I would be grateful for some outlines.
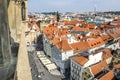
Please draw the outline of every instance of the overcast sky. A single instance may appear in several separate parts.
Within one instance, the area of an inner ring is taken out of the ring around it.
[[[96,8],[96,10],[99,11],[120,11],[120,0],[28,0],[28,8],[29,12],[49,12],[53,11],[66,12],[83,12],[94,11],[95,6]]]

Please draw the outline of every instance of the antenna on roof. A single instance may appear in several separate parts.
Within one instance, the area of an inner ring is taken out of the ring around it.
[[[94,6],[94,13],[96,18],[96,14],[97,8],[96,9],[97,5],[95,3]]]
[[[94,4],[94,12],[96,12],[96,4]]]
[[[60,18],[60,15],[58,11],[57,10],[56,15],[57,22],[59,22]]]

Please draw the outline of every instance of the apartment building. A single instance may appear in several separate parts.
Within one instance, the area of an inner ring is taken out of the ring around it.
[[[81,55],[88,59],[88,62],[85,63],[84,66],[81,66],[84,68],[96,63],[99,63],[97,62],[102,61],[103,57],[102,56],[103,52],[97,52],[99,53],[95,55],[91,54],[94,53],[98,50],[100,50],[104,48],[108,48],[112,50],[115,50],[120,48],[119,43],[119,32],[120,28],[114,28],[116,32],[111,32],[111,29],[109,29],[105,31],[103,31],[96,27],[94,24],[84,25],[84,27],[80,27],[80,24],[79,26],[75,26],[71,28],[66,27],[59,27],[60,23],[61,25],[60,21],[58,26],[58,24],[53,22],[54,23],[52,23],[46,27],[44,27],[43,32],[43,40],[44,50],[46,54],[46,55],[50,56],[52,60],[58,67],[62,73],[64,73],[69,69],[70,65],[70,58],[77,55]],[[105,62],[109,63],[111,62],[111,59]],[[75,33],[78,32],[80,33]]]
[[[94,78],[94,76],[90,75],[94,73],[90,73],[93,71],[91,70],[97,71],[94,69],[99,69],[96,67],[97,68],[93,67],[92,66],[98,65],[99,67],[100,65],[104,67],[104,65],[102,65],[104,62],[105,66],[111,63],[112,57],[111,50],[108,48],[104,48],[106,49],[99,50],[94,53],[91,54],[87,56],[76,56],[71,58],[71,80],[88,80]],[[97,74],[101,71],[99,71],[94,74]],[[92,67],[92,69],[90,68]]]

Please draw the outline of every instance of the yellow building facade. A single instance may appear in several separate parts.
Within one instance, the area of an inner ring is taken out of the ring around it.
[[[11,80],[8,78],[10,78],[12,74],[13,76],[15,69],[15,67],[14,67],[16,63],[15,62],[14,58],[13,57],[13,53],[11,51],[11,47],[12,43],[15,44],[13,43],[18,43],[19,38],[22,28],[21,30],[21,26],[22,22],[25,22],[27,18],[27,0],[0,0],[0,80]],[[10,40],[12,39],[13,41]]]
[[[20,36],[21,28],[21,23],[25,21],[26,21],[28,13],[27,15],[28,10],[27,12],[28,9],[27,4],[28,6],[27,1],[28,0],[9,0],[8,3],[8,20],[10,29],[11,37],[15,40],[13,41],[18,42]]]

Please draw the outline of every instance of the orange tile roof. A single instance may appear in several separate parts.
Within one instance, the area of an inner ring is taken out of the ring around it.
[[[66,35],[69,34],[68,29],[66,28],[62,28],[62,30],[60,31],[62,35]]]
[[[58,32],[56,31],[60,31],[59,30],[57,26],[55,26],[51,28],[53,29],[51,30]]]
[[[55,33],[58,34],[59,37],[65,36],[70,33],[68,31],[68,30],[63,28],[63,29],[60,30]]]
[[[67,40],[67,35],[62,35],[61,38],[61,40]]]
[[[88,41],[88,43],[91,49],[92,48],[99,47],[100,46],[104,44],[105,44],[101,37],[95,39],[94,40]]]
[[[95,38],[96,39],[98,37],[94,36],[89,35],[91,36],[86,36],[81,39],[81,41],[87,41],[88,38]]]
[[[56,45],[57,48],[64,52],[65,51],[72,50],[72,49],[68,43],[67,40],[63,40],[57,44]]]
[[[120,38],[120,28],[116,28],[115,30],[116,32],[119,36]]]
[[[111,50],[108,48],[105,48],[97,50],[96,49],[95,53],[92,54],[95,54],[101,52],[102,52],[102,56],[103,60],[105,60],[113,56],[111,53]]]
[[[108,48],[106,48],[102,50],[103,54],[102,53],[103,60],[105,60],[111,57],[112,57],[111,50]]]
[[[86,27],[90,29],[94,29],[96,25],[93,23],[88,23]]]
[[[90,31],[89,28],[81,28],[78,26],[74,26],[72,29],[72,31],[80,31],[89,32]]]
[[[99,27],[102,29],[106,29],[107,30],[116,28],[120,28],[120,24],[116,25],[108,25],[110,24],[106,25],[104,25],[104,24]]]
[[[64,24],[67,25],[74,25],[75,27],[76,24],[82,22],[78,20],[73,20],[71,21],[64,21]]]
[[[105,28],[105,25],[100,25],[100,28]]]
[[[54,37],[52,41],[52,44],[55,45],[59,43],[60,42],[60,38],[58,37]]]
[[[103,25],[107,25],[111,22],[109,20],[108,22],[104,22]]]
[[[55,25],[53,24],[49,24],[48,27],[53,27]]]
[[[81,52],[85,51],[89,49],[89,46],[87,42],[81,42],[83,41],[71,44],[70,45],[74,51],[74,53]]]
[[[101,77],[99,80],[113,80],[114,76],[114,72],[112,70],[110,71]]]
[[[52,34],[47,34],[48,39],[52,40],[54,37],[54,35]]]
[[[52,33],[52,32],[49,27],[45,27],[44,26],[43,31],[45,34]]]
[[[93,29],[91,30],[90,31],[90,32],[98,34],[97,33],[99,34],[103,32],[99,29]]]
[[[61,31],[59,30],[57,33],[60,38],[62,35]]]
[[[40,31],[40,29],[36,23],[35,25],[35,29],[38,31]]]
[[[111,22],[117,23],[120,23],[120,19],[115,19]]]
[[[120,36],[113,30],[111,29],[107,31],[107,34],[114,38],[118,38]]]
[[[50,39],[53,39],[55,34],[57,34],[59,31],[58,27],[54,26],[51,24],[47,27],[44,27],[43,30],[44,34],[48,36],[47,37]]]
[[[105,60],[103,61],[102,61],[90,67],[90,70],[93,75],[94,76],[95,76],[100,73],[103,69],[108,69],[108,66]]]
[[[83,66],[88,60],[86,57],[82,56],[74,56],[76,57],[72,57],[72,60],[79,64]]]
[[[28,25],[28,27],[32,27],[34,25],[29,22]]]
[[[31,27],[35,24],[36,24],[36,20],[35,22],[32,18],[32,20],[28,22],[28,26]]]
[[[101,39],[105,42],[109,42],[107,41],[111,40],[111,37],[107,35],[103,35],[102,37],[101,35]]]
[[[37,24],[36,25],[36,20],[35,22],[32,18],[32,20],[28,22],[28,27],[30,27],[30,28],[34,26],[35,28],[35,30],[40,31],[40,30]]]

